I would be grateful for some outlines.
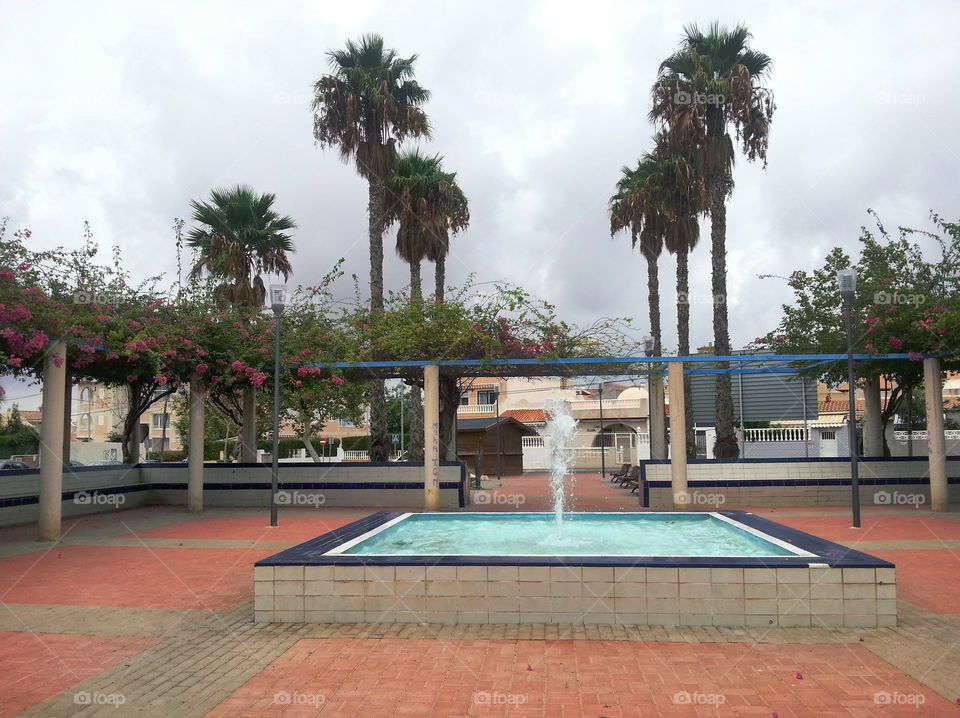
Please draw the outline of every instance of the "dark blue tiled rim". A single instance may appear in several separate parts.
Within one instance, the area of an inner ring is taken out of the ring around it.
[[[256,562],[255,566],[328,565],[357,566],[479,566],[590,566],[613,567],[693,567],[748,568],[805,567],[814,562],[840,568],[893,568],[893,564],[838,544],[742,511],[719,511],[715,512],[816,555],[812,557],[793,556],[775,557],[658,557],[602,556],[414,556],[324,555],[327,551],[362,535],[409,511],[381,511]]]

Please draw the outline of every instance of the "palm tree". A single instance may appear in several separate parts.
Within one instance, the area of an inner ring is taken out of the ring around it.
[[[653,104],[650,118],[667,129],[670,143],[685,153],[696,155],[709,191],[711,231],[714,350],[717,355],[730,355],[730,345],[726,296],[726,201],[733,189],[734,142],[729,132],[731,125],[748,160],[761,160],[765,168],[770,124],[775,107],[771,90],[762,85],[773,63],[767,55],[749,49],[747,43],[751,35],[745,26],[739,25],[731,30],[713,22],[705,34],[695,25],[687,27],[679,50],[661,63],[657,80],[652,88]],[[735,458],[740,454],[735,433],[730,375],[718,374],[716,381],[716,418],[717,438],[714,452],[717,458]]]
[[[369,33],[356,42],[348,39],[345,49],[328,52],[331,72],[321,77],[314,85],[314,138],[323,147],[335,147],[344,161],[354,159],[359,174],[368,181],[368,224],[370,263],[370,308],[375,311],[383,308],[383,234],[386,226],[385,183],[396,168],[398,143],[408,138],[430,137],[429,119],[420,107],[429,97],[429,92],[414,80],[414,67],[417,57],[400,58],[394,50],[385,48],[383,37]],[[371,461],[386,461],[388,451],[386,406],[383,380],[376,380],[371,383],[370,403]]]
[[[389,223],[399,223],[396,248],[397,254],[410,265],[411,300],[422,300],[421,264],[424,258],[446,254],[449,250],[449,235],[465,228],[470,220],[466,197],[456,182],[456,174],[443,171],[441,155],[425,156],[418,149],[399,155],[396,172],[387,182],[387,214]],[[423,417],[418,385],[414,385],[411,400],[411,441],[408,460],[416,461],[423,460]]]
[[[281,275],[287,280],[293,269],[286,254],[295,250],[289,232],[297,226],[290,216],[281,216],[271,208],[276,198],[273,194],[256,194],[249,186],[239,185],[233,188],[212,190],[210,202],[191,201],[192,219],[201,225],[188,232],[187,243],[199,253],[189,276],[196,278],[205,273],[222,282],[215,289],[218,295],[237,306],[262,307],[267,294],[261,277],[263,273]],[[242,405],[237,413],[242,416],[241,429],[241,462],[256,462],[256,389],[248,386],[244,391]]]
[[[387,182],[388,205],[388,221],[399,223],[396,250],[398,255],[411,266],[411,298],[422,296],[420,265],[423,260],[433,258],[440,263],[449,251],[449,236],[465,229],[469,223],[469,212],[467,198],[456,181],[456,173],[445,172],[442,165],[443,157],[439,155],[425,156],[418,149],[400,154],[396,174]]]
[[[642,157],[634,171],[623,167],[623,175],[617,186],[617,192],[611,199],[611,233],[615,234],[622,229],[629,228],[634,246],[638,245],[648,264],[648,301],[655,356],[661,353],[659,305],[659,282],[656,262],[663,248],[677,255],[677,285],[678,351],[680,355],[689,355],[689,321],[688,256],[699,239],[698,215],[706,210],[706,194],[703,182],[692,159],[672,154],[663,137],[658,137],[655,149]],[[685,384],[687,423],[686,443],[688,456],[695,457],[696,453],[690,386]]]
[[[266,296],[266,291],[261,274],[281,274],[286,280],[293,271],[287,255],[295,250],[289,231],[297,227],[292,217],[279,215],[272,207],[275,200],[275,194],[257,194],[249,186],[239,185],[231,188],[211,190],[210,202],[191,200],[192,219],[200,225],[189,232],[186,241],[198,254],[190,273],[192,279],[206,274],[221,282],[215,290],[218,296],[235,305],[245,307],[262,307]]]

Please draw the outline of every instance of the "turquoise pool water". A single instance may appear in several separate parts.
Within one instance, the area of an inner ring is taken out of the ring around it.
[[[447,514],[409,514],[327,553],[353,555],[472,555],[493,556],[516,555],[571,556],[649,556],[758,557],[810,555],[716,513],[634,513],[630,514],[572,513],[564,515],[562,536],[558,535],[554,515],[545,513]]]

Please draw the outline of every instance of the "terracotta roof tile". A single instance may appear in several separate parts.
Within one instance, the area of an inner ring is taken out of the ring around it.
[[[510,417],[522,423],[526,423],[545,422],[549,420],[549,416],[546,410],[542,409],[514,409],[501,412],[502,416]]]

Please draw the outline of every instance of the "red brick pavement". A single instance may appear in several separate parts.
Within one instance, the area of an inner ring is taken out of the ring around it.
[[[643,643],[588,641],[303,639],[220,704],[206,718],[241,718],[313,715],[356,717],[513,715],[554,717],[579,716],[614,718],[641,716],[773,716],[799,718],[827,716],[957,716],[960,709],[860,646]]]
[[[130,637],[97,637],[78,635],[43,634],[0,632],[0,718],[12,716],[28,707],[47,699],[158,643],[158,639]]]
[[[252,595],[252,563],[276,551],[268,549],[136,548],[104,546],[63,546],[47,551],[24,554],[0,559],[0,601],[7,603],[183,609],[217,609],[236,604]]]

